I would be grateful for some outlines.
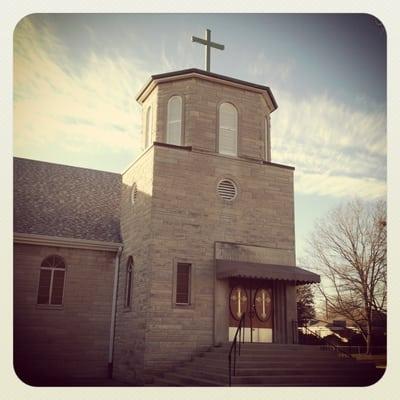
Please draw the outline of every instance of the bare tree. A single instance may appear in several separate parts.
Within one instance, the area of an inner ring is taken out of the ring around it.
[[[360,330],[367,344],[367,353],[370,353],[373,334],[373,319],[376,314],[386,314],[386,205],[385,201],[365,202],[357,199],[335,209],[325,218],[317,222],[315,229],[309,241],[309,251],[310,261],[314,267],[322,276],[321,292],[325,300],[329,313],[340,315],[353,322]]]

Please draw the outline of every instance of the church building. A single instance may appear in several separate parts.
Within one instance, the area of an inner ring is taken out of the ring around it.
[[[127,170],[118,174],[18,158],[14,158],[14,364],[18,376],[27,383],[36,384],[64,379],[113,377],[121,382],[140,384],[151,382],[152,377],[177,365],[214,346],[220,346],[232,341],[240,320],[244,325],[244,341],[271,344],[297,344],[296,286],[319,281],[319,276],[296,266],[294,216],[293,167],[274,163],[271,154],[271,116],[278,106],[269,87],[194,68],[152,76],[136,97],[142,108],[142,152]]]

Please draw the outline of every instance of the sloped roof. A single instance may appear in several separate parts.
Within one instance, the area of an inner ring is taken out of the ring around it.
[[[14,158],[14,232],[83,239],[112,242],[121,242],[120,231],[120,198],[122,181],[120,174],[113,173],[20,158]]]

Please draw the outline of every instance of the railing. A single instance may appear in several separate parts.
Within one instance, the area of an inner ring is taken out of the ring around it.
[[[298,344],[298,321],[296,320],[292,320],[292,338],[293,344]]]
[[[303,329],[307,332],[313,336],[317,338],[322,342],[323,342],[325,347],[328,349],[332,349],[338,353],[345,355],[348,358],[353,358],[351,354],[343,349],[344,346],[340,346],[336,345],[333,343],[329,343],[325,338],[314,332],[305,326],[302,326],[298,329]]]
[[[236,372],[236,356],[237,342],[238,334],[239,336],[238,354],[240,355],[241,347],[241,342],[245,343],[244,342],[245,324],[245,313],[243,313],[240,320],[230,348],[228,360],[229,360],[229,386],[231,386],[232,374],[232,352],[233,354],[233,376],[235,376]],[[242,332],[242,327],[243,329],[243,335]]]

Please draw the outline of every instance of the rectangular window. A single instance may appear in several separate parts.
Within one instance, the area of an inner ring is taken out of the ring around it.
[[[190,286],[191,264],[185,263],[177,263],[176,276],[176,298],[175,300],[176,304],[183,304],[187,305],[190,304]]]

